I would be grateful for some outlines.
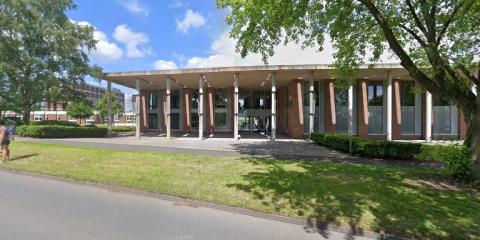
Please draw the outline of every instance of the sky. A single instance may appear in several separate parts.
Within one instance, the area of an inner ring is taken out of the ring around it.
[[[95,28],[94,37],[97,41],[97,49],[90,53],[90,63],[100,65],[105,72],[160,70],[167,69],[249,65],[262,65],[261,56],[257,54],[248,56],[243,60],[235,51],[235,40],[228,37],[229,27],[225,22],[226,10],[217,9],[214,0],[76,0],[77,8],[67,12],[69,18],[79,24],[87,24]],[[276,47],[274,56],[269,59],[269,64],[317,64],[332,63],[333,59],[332,55],[333,50],[327,38],[324,52],[318,52],[315,47],[302,49],[301,45],[293,43]],[[113,86],[125,92],[128,102],[135,90],[119,86]],[[86,81],[92,82],[91,78]],[[105,86],[104,82],[99,84]]]

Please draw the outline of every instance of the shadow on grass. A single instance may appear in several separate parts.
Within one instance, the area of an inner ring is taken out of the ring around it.
[[[9,161],[16,161],[30,158],[31,157],[37,156],[39,154],[29,154],[25,155],[22,155],[16,156],[12,158],[11,157]]]
[[[418,181],[429,182],[440,182],[447,176],[443,170],[427,168],[414,169],[394,167],[388,167],[365,164],[335,164],[304,161],[296,163],[292,162],[254,158],[246,158],[241,160],[255,164],[258,170],[243,175],[244,183],[227,185],[251,194],[264,205],[279,213],[308,219],[312,226],[316,226],[324,237],[328,237],[327,223],[346,224],[350,227],[350,234],[362,235],[362,228],[367,227],[371,230],[384,233],[427,239],[477,239],[480,234],[480,197],[477,193],[473,194],[459,190],[437,189],[414,183]]]

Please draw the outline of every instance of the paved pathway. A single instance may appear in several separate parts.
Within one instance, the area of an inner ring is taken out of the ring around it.
[[[294,239],[298,240],[307,239],[354,239],[350,234],[331,232],[319,234],[315,231],[310,231],[302,226],[269,220],[210,208],[185,206],[174,202],[120,192],[109,191],[105,189],[49,179],[0,171],[0,239],[27,239],[31,240],[80,239],[114,239],[118,240],[129,239],[141,240],[146,239],[173,239],[177,240],[204,239],[212,240],[219,239]]]
[[[252,157],[261,158],[270,158],[284,160],[309,160],[335,162],[363,163],[381,165],[411,167],[425,166],[438,167],[444,166],[440,163],[436,162],[402,161],[374,159],[369,159],[352,156],[323,147],[305,140],[287,139],[280,139],[273,143],[266,139],[243,139],[239,141],[235,141],[229,138],[220,139],[216,138],[201,140],[197,138],[176,138],[169,140],[163,137],[144,137],[137,139],[133,136],[123,136],[125,137],[103,138],[52,139],[41,139],[19,138],[19,141],[28,141],[68,145],[128,150],[136,150],[177,153],[198,154],[218,156]]]

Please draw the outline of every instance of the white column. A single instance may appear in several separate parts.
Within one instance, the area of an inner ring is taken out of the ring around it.
[[[426,142],[430,142],[432,135],[432,97],[431,93],[427,92],[426,93],[426,104],[425,109],[426,113],[425,114],[425,138]]]
[[[235,74],[234,75],[234,100],[233,98],[234,112],[234,139],[237,140],[239,139],[239,125],[238,127],[239,121],[239,115],[238,117],[239,111],[238,107],[239,97],[239,74],[237,73]]]
[[[166,124],[167,138],[170,139],[171,139],[171,79],[169,78],[167,78],[166,85],[166,106],[165,110],[166,114]]]
[[[135,101],[136,109],[135,115],[136,127],[136,138],[139,139],[140,137],[140,101],[140,80],[138,79],[136,79],[136,90],[138,91],[138,95],[134,96],[136,97]]]
[[[202,74],[199,79],[199,103],[198,108],[199,126],[198,125],[199,136],[198,134],[199,139],[203,139],[204,121],[204,77]]]
[[[314,82],[313,71],[310,72],[309,89],[309,140],[311,134],[314,130],[315,105],[314,88]]]
[[[113,120],[112,113],[112,97],[111,99],[112,93],[112,86],[111,81],[108,81],[107,79],[107,105],[108,111],[107,109],[108,114],[107,131],[107,136],[110,137],[112,136],[112,124]]]
[[[351,136],[353,135],[353,104],[354,96],[353,85],[348,87],[348,101],[347,105],[348,109],[348,120],[347,118],[348,126],[348,135]]]
[[[386,99],[387,105],[386,112],[386,128],[387,126],[386,133],[386,137],[388,141],[392,141],[392,122],[393,118],[392,116],[393,108],[393,104],[392,85],[392,76],[391,72],[388,72],[387,79],[387,90],[386,94],[387,100]]]
[[[276,79],[275,72],[273,72],[271,76],[272,85],[271,94],[272,94],[271,97],[271,141],[274,142],[275,142],[276,136]]]

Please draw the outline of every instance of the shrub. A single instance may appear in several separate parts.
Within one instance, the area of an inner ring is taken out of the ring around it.
[[[410,160],[423,160],[440,161],[445,162],[456,176],[461,177],[471,168],[471,163],[468,150],[464,145],[428,145],[419,143],[401,142],[397,142],[381,140],[374,140],[348,136],[336,133],[312,133],[311,140],[321,145],[337,150],[345,152],[349,152],[349,145],[351,144],[352,154],[357,156],[387,159]]]
[[[115,132],[134,132],[136,129],[136,127],[134,126],[112,126],[112,131]],[[102,128],[107,128],[107,125],[103,124],[98,124],[97,127]]]
[[[70,126],[48,125],[25,125],[17,127],[17,135],[23,137],[46,138],[73,138],[96,137],[105,137],[107,132],[105,128],[87,127],[74,127]]]
[[[443,162],[447,163],[448,168],[451,173],[455,178],[465,180],[471,180],[472,175],[473,163],[470,158],[470,150],[466,146],[458,144],[454,144],[444,148],[439,154]]]
[[[30,125],[53,125],[64,126],[79,127],[79,125],[77,123],[64,121],[48,120],[43,120],[45,121],[31,122],[30,121]]]

